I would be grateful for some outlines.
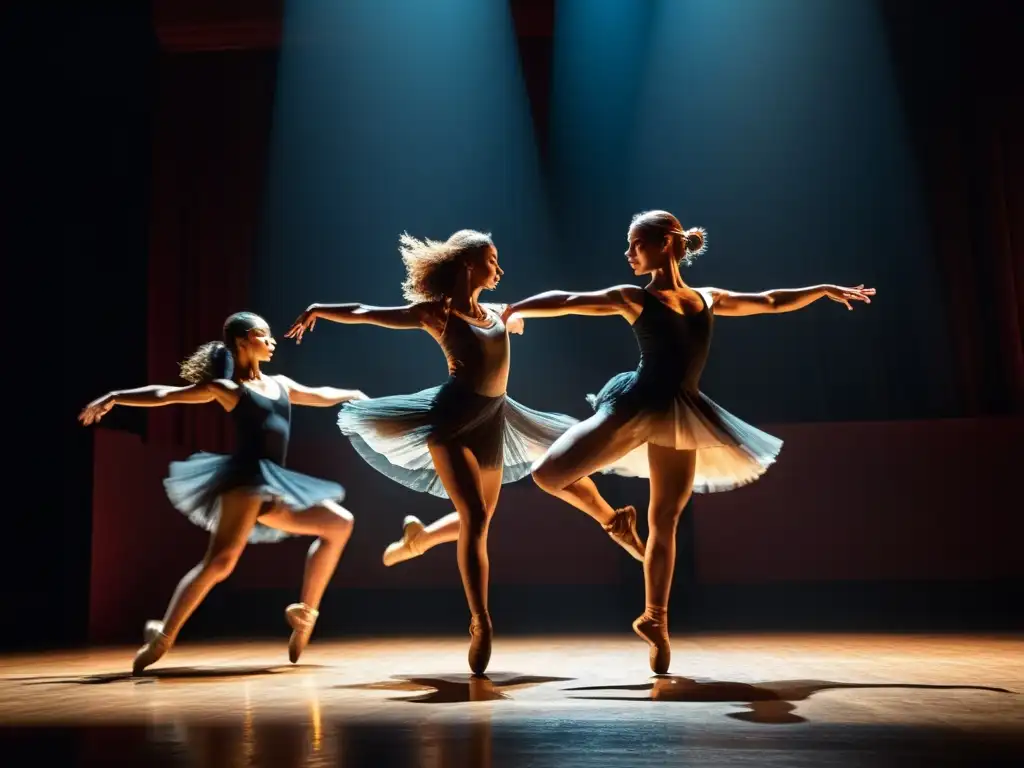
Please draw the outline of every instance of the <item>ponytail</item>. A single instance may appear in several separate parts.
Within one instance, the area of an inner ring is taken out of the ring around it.
[[[231,350],[221,341],[214,341],[202,345],[188,358],[180,366],[180,376],[194,385],[220,379],[229,379],[233,376],[234,364],[234,356]]]

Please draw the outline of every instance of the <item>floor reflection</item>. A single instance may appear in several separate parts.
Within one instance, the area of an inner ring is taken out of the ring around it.
[[[330,765],[340,768],[470,768],[492,768],[492,724],[488,718],[471,718],[464,722],[349,723],[320,721],[314,708],[308,721],[265,721],[245,717],[240,724],[208,723],[177,719],[143,728],[91,728],[68,734],[77,745],[77,755],[64,755],[63,765],[127,764],[189,768],[323,768]]]
[[[323,655],[335,664],[281,666],[279,644],[182,647],[173,667],[158,668],[142,680],[123,675],[123,649],[60,653],[0,662],[0,768],[125,765],[152,768],[220,767],[237,768],[476,768],[665,768],[669,765],[854,768],[1024,766],[1024,697],[1011,692],[1022,689],[1020,642],[975,637],[910,639],[804,638],[794,655],[794,640],[761,639],[756,662],[736,651],[733,639],[705,640],[699,663],[718,678],[648,677],[631,638],[594,649],[584,641],[519,645],[514,669],[538,673],[502,672],[479,678],[419,666],[424,656],[435,654],[437,641],[411,641],[382,648],[379,642],[344,643]],[[752,663],[785,670],[793,679],[747,683]],[[822,667],[851,682],[815,679]],[[859,689],[815,699],[822,691]],[[394,676],[395,669],[422,671]]]
[[[47,766],[144,766],[148,768],[486,768],[529,766],[533,768],[664,768],[669,765],[699,765],[708,768],[823,766],[830,768],[919,768],[924,765],[957,768],[1015,767],[1024,764],[1024,743],[1021,739],[993,738],[933,729],[845,725],[781,731],[737,722],[733,727],[751,729],[728,736],[721,730],[709,732],[696,722],[648,722],[649,710],[629,705],[613,719],[528,718],[506,721],[488,717],[395,719],[377,721],[321,720],[313,708],[308,719],[265,720],[245,714],[241,721],[217,723],[180,717],[143,726],[102,726],[7,728],[0,725],[0,752],[4,768]],[[792,705],[780,700],[764,700],[756,704],[782,708]]]
[[[245,768],[249,766],[266,766],[274,768],[321,768],[325,766],[355,768],[415,766],[419,768],[489,768],[492,764],[492,724],[483,719],[462,724],[425,722],[415,725],[368,724],[352,725],[334,723],[318,735],[309,723],[261,723],[252,728],[198,723],[178,723],[160,733],[151,732],[143,743],[136,733],[130,753],[133,762],[142,765],[188,766],[192,768]],[[104,755],[126,757],[124,733],[117,735],[118,746],[113,745],[109,737],[90,756],[99,760]]]
[[[326,768],[381,768],[413,766],[417,768],[490,768],[492,764],[492,724],[486,712],[478,712],[463,721],[439,723],[430,720],[380,723],[324,721],[319,691],[312,682],[308,687],[308,716],[283,720],[274,714],[264,718],[249,699],[241,712],[231,713],[233,721],[212,722],[193,719],[181,712],[164,721],[156,712],[150,726],[123,727],[119,726],[67,728],[0,729],[0,749],[33,757],[23,765],[136,765],[158,768]],[[466,680],[463,687],[485,696],[482,700],[491,701],[499,694],[489,679]],[[1,763],[6,767],[22,763]]]
[[[247,696],[240,726],[197,723],[178,718],[163,730],[163,745],[152,754],[158,740],[150,738],[151,758],[173,754],[186,759],[175,764],[203,768],[270,766],[277,768],[318,768],[325,765],[358,768],[365,766],[416,766],[420,768],[490,768],[492,756],[492,725],[488,710],[476,711],[462,722],[346,723],[336,721],[324,724],[320,699],[321,693],[312,679],[305,687],[308,698],[308,718],[296,721],[261,721]],[[509,690],[565,679],[511,674],[489,677],[465,675],[430,676],[408,675],[377,683],[336,687],[367,690],[426,691],[400,700],[422,703],[486,702],[507,699]]]

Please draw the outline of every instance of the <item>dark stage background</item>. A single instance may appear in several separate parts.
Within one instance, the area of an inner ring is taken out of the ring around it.
[[[693,26],[676,42],[674,10],[582,19],[580,2],[512,2],[504,33],[500,13],[473,17],[480,30],[499,30],[491,82],[456,78],[461,66],[408,75],[375,46],[373,24],[316,35],[309,7],[264,0],[244,4],[161,1],[132,13],[95,8],[39,18],[49,90],[34,148],[63,183],[50,211],[61,224],[66,297],[88,342],[71,346],[77,369],[62,397],[67,453],[56,561],[31,582],[5,585],[11,606],[51,606],[31,627],[3,633],[7,644],[134,640],[143,619],[160,614],[174,582],[202,553],[205,538],[168,506],[159,481],[169,459],[230,448],[229,422],[215,407],[116,411],[94,432],[70,425],[83,402],[107,389],[175,380],[177,360],[216,334],[225,315],[245,306],[264,313],[279,333],[310,300],[400,303],[397,236],[402,230],[442,239],[461,225],[493,230],[507,274],[495,301],[553,287],[590,289],[631,280],[620,257],[629,215],[661,206],[709,229],[711,249],[686,276],[692,283],[751,290],[826,282],[865,283],[879,288],[877,302],[852,314],[827,301],[790,316],[720,320],[703,389],[724,407],[788,441],[778,465],[749,489],[694,500],[683,524],[673,612],[678,627],[944,627],[1019,625],[1022,535],[1018,486],[1024,406],[1024,208],[1019,88],[1010,73],[1010,2],[849,2],[816,20],[821,38],[787,25],[806,4],[772,3],[769,10],[700,19],[699,4],[680,3]],[[330,633],[461,631],[465,612],[452,548],[389,570],[379,556],[408,512],[432,519],[448,506],[394,485],[365,466],[336,434],[330,411],[297,412],[292,466],[343,481],[358,524],[327,599],[321,626]],[[494,611],[502,631],[623,629],[642,604],[642,572],[580,514],[547,498],[528,482],[506,487],[492,536]],[[636,362],[635,345],[624,322],[569,319],[532,323],[513,342],[512,396],[535,407],[586,416],[585,394]],[[430,386],[444,376],[442,357],[427,336],[321,325],[300,349],[284,341],[274,367],[306,382],[357,386],[374,395]],[[279,631],[281,609],[297,594],[305,543],[250,548],[233,580],[216,590],[185,634]],[[600,481],[613,503],[647,504],[644,483],[615,478]],[[358,61],[325,57],[346,39],[371,61],[378,80],[358,81]],[[794,54],[783,61],[750,34],[772,28]],[[53,541],[53,521],[41,515],[29,522],[29,535]],[[437,94],[432,77],[450,79],[454,94]],[[456,114],[460,96],[483,106]],[[665,117],[662,100],[685,105]],[[499,138],[473,144],[488,129]]]

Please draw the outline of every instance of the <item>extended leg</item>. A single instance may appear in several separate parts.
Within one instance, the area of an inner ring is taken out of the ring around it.
[[[167,607],[163,621],[147,622],[145,633],[146,642],[136,654],[133,664],[133,674],[137,675],[164,655],[174,642],[180,629],[213,587],[229,576],[246,544],[250,532],[257,518],[262,502],[259,497],[243,491],[228,492],[221,499],[221,510],[216,527],[212,532],[206,556],[180,580]]]

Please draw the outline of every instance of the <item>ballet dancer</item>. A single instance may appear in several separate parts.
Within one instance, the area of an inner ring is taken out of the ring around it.
[[[282,375],[265,375],[259,365],[272,359],[276,343],[265,320],[251,312],[232,314],[223,325],[223,341],[204,344],[181,365],[181,376],[191,385],[180,387],[157,385],[111,392],[89,403],[78,416],[83,425],[95,424],[116,405],[142,407],[216,402],[231,414],[237,432],[236,448],[231,456],[198,452],[182,462],[173,462],[163,485],[172,504],[193,522],[211,533],[206,557],[181,579],[161,621],[147,621],[144,631],[145,642],[135,655],[132,674],[138,675],[169,651],[181,628],[214,585],[229,577],[247,543],[276,542],[293,535],[316,536],[307,556],[300,602],[286,607],[286,619],[292,629],[289,644],[289,659],[296,663],[309,639],[318,615],[321,598],[354,527],[352,514],[337,503],[345,496],[342,486],[284,468],[290,434],[291,404],[324,407],[367,399],[363,392],[326,387],[308,388]]]
[[[636,276],[650,275],[648,286],[623,285],[588,293],[549,291],[507,306],[503,315],[536,318],[566,315],[619,316],[631,324],[642,355],[637,370],[616,375],[590,401],[595,415],[567,430],[535,465],[532,476],[541,488],[572,503],[565,491],[596,471],[650,478],[649,532],[644,563],[646,610],[632,625],[637,634],[649,643],[651,670],[660,674],[668,671],[671,656],[668,629],[668,605],[675,560],[675,537],[679,518],[693,491],[704,493],[727,491],[757,480],[777,458],[783,442],[725,411],[699,391],[699,380],[709,352],[714,317],[792,312],[825,297],[852,309],[854,301],[869,303],[876,289],[827,285],[750,294],[714,288],[692,288],[681,278],[680,264],[688,265],[705,250],[706,236],[702,228],[683,229],[676,217],[664,211],[648,211],[634,216],[628,231],[627,262]]]
[[[399,243],[407,275],[402,287],[407,306],[375,307],[358,304],[313,304],[300,315],[286,335],[300,343],[319,319],[342,323],[367,323],[391,329],[425,330],[441,347],[447,360],[449,377],[445,383],[420,392],[346,403],[339,412],[338,425],[364,460],[386,476],[414,490],[452,499],[456,511],[426,527],[412,515],[404,520],[402,539],[387,548],[384,560],[388,565],[419,555],[441,542],[458,541],[458,564],[471,614],[469,665],[474,674],[483,674],[490,659],[493,629],[488,609],[489,562],[487,552],[487,531],[498,500],[501,485],[527,476],[534,461],[578,420],[565,415],[540,412],[523,406],[505,395],[510,363],[509,332],[522,333],[522,320],[501,315],[505,307],[480,302],[481,292],[496,288],[503,273],[491,236],[472,230],[461,230],[442,242],[402,235]],[[612,539],[638,559],[643,560],[643,545],[636,532],[635,508],[611,509],[589,478],[582,477],[565,492],[576,495],[582,508],[603,526]]]

